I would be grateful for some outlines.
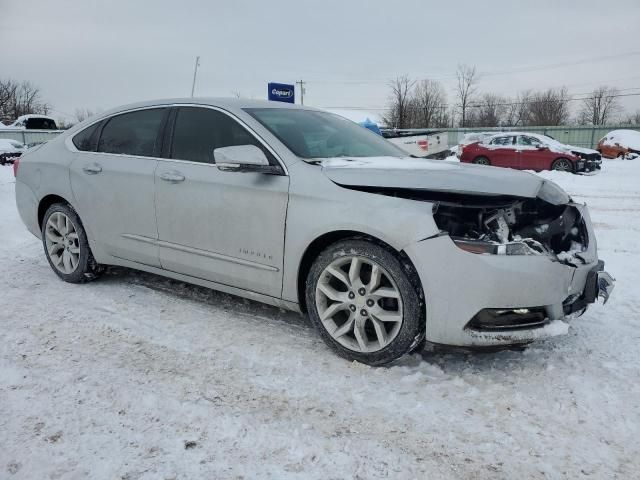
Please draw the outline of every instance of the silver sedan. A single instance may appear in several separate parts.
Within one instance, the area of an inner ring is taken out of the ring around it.
[[[462,346],[494,346],[523,343],[566,332],[565,317],[580,314],[601,295],[606,301],[614,281],[603,269],[586,206],[574,203],[559,187],[532,174],[503,169],[410,158],[381,137],[341,117],[319,110],[270,102],[214,99],[176,99],[128,105],[94,117],[24,155],[16,166],[16,195],[19,212],[27,228],[42,240],[46,257],[54,272],[65,281],[78,283],[96,279],[108,264],[147,271],[308,314],[323,340],[339,355],[372,365],[384,364],[422,347],[425,341]]]

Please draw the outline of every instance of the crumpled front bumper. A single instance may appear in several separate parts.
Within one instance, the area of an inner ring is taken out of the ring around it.
[[[570,313],[580,311],[600,295],[607,298],[613,288],[613,278],[601,270],[603,263],[598,260],[596,243],[587,208],[582,205],[572,204],[581,212],[586,225],[589,242],[587,250],[579,255],[581,259],[576,266],[564,264],[545,255],[500,255],[471,253],[458,248],[447,235],[433,237],[411,245],[404,249],[416,268],[424,289],[426,310],[426,339],[435,343],[462,346],[492,346],[522,343],[567,332],[568,326],[561,320]],[[521,310],[530,308],[545,311],[545,324],[530,328],[503,329],[499,331],[480,330],[470,327],[471,321],[478,313],[486,309],[514,309]]]

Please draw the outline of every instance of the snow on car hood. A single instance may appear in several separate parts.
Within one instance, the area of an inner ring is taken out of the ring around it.
[[[424,159],[384,157],[346,158],[324,159],[321,164],[324,174],[337,185],[351,186],[412,189],[478,195],[505,195],[529,198],[537,197],[554,204],[568,203],[571,199],[562,189],[553,183],[534,174],[504,168],[448,162]]]

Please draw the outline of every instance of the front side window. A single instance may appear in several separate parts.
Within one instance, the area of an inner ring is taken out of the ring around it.
[[[236,121],[227,115],[219,111],[207,108],[191,107],[180,107],[177,113],[174,130],[171,152],[171,158],[175,159],[186,160],[203,163],[215,163],[213,153],[216,148],[245,145],[252,145],[261,148],[271,163],[275,165],[275,160],[271,154],[255,137]]]
[[[98,145],[98,152],[143,156],[159,156],[160,130],[166,109],[162,108],[135,111],[115,116],[108,120],[102,131]]]
[[[304,159],[314,159],[338,157],[407,157],[406,153],[386,140],[381,136],[353,122],[335,114],[310,110],[281,108],[252,108],[245,110],[272,133],[288,148],[296,155]]]
[[[522,136],[522,135],[517,137],[517,143],[518,145],[527,146],[539,146],[543,143],[541,141],[533,137],[526,136]]]

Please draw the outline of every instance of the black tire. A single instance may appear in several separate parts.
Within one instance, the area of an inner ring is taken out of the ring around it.
[[[339,355],[351,361],[355,360],[362,363],[374,366],[384,365],[395,360],[419,347],[425,336],[426,320],[422,290],[416,273],[408,263],[401,260],[398,254],[389,248],[363,238],[353,238],[340,241],[326,248],[315,260],[307,276],[305,295],[308,315],[324,342]],[[371,352],[358,352],[345,347],[333,338],[322,323],[316,305],[316,286],[325,268],[337,259],[356,256],[373,261],[386,270],[395,283],[402,299],[403,320],[397,335],[382,349]]]
[[[480,165],[491,165],[490,161],[487,157],[481,156],[476,158],[475,158],[472,163]]]
[[[70,283],[84,283],[96,279],[104,272],[105,268],[96,262],[90,249],[87,236],[85,230],[79,217],[74,209],[70,205],[62,203],[57,203],[50,206],[45,213],[42,223],[41,228],[42,239],[45,255],[50,266],[55,273],[63,280]],[[73,272],[67,274],[59,270],[53,263],[48,250],[45,237],[46,233],[46,226],[49,219],[55,213],[61,213],[67,216],[71,221],[78,235],[78,243],[80,250],[77,266]]]
[[[624,152],[619,152],[617,156],[617,158],[624,160],[626,159],[626,156]]]
[[[573,172],[574,170],[573,165],[571,161],[565,158],[559,158],[553,161],[551,168],[553,170],[560,171]]]

